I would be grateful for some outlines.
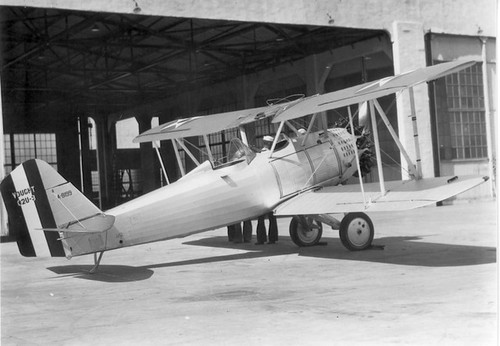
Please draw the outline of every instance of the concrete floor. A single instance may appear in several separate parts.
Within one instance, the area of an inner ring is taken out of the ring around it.
[[[225,228],[183,238],[105,253],[100,271],[93,275],[84,273],[91,267],[92,257],[86,256],[68,260],[59,258],[49,259],[22,258],[13,243],[1,243],[1,345],[184,345],[497,345],[496,208],[494,202],[480,202],[397,213],[371,214],[376,230],[374,244],[386,247],[354,253],[342,248],[337,231],[325,230],[323,239],[328,245],[297,249],[288,236],[288,219],[279,220],[280,240],[276,245],[231,244],[227,242]]]

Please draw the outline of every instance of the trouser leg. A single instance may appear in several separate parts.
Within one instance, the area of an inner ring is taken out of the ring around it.
[[[271,211],[268,215],[269,221],[269,242],[276,242],[278,239],[278,231],[277,222],[276,218],[272,212]]]
[[[234,225],[230,225],[228,226],[227,227],[228,241],[231,242],[233,241],[234,237]]]
[[[250,242],[252,238],[252,224],[250,220],[246,220],[248,221],[244,221],[243,226],[243,241],[246,242]]]
[[[233,239],[235,243],[240,243],[243,241],[242,236],[242,230],[241,223],[238,223],[234,224],[234,226],[235,231],[234,232],[234,239]]]
[[[265,216],[263,215],[258,218],[257,231],[256,229],[257,239],[257,243],[265,243],[267,240],[266,230],[265,223]]]

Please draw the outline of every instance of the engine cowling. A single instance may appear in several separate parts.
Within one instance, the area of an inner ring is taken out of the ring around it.
[[[361,174],[362,178],[371,172],[371,168],[375,165],[375,161],[373,155],[373,142],[370,137],[371,137],[371,132],[363,126],[354,125],[354,133],[357,139],[356,142],[357,148],[360,155],[359,159],[360,163]],[[336,127],[344,127],[350,134],[351,132],[350,124],[347,119],[342,119],[336,122]],[[360,177],[357,170],[353,175],[356,177]]]

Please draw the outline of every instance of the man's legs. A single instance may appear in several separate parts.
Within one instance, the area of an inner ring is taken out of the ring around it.
[[[251,242],[252,236],[252,224],[250,220],[246,220],[248,221],[244,221],[243,226],[243,241],[246,242]]]
[[[234,237],[233,239],[234,243],[240,243],[243,241],[242,236],[242,231],[241,222],[237,222],[239,223],[234,224],[234,229],[235,229],[234,233]]]
[[[258,218],[258,220],[256,233],[257,235],[257,243],[258,245],[263,244],[267,241],[266,231],[265,222],[265,215],[263,215]]]
[[[227,226],[228,241],[231,242],[232,242],[234,238],[234,234],[235,228],[234,230],[234,225],[231,225]]]
[[[271,212],[268,214],[269,222],[269,242],[270,244],[274,244],[277,240],[278,242],[278,230],[276,217],[274,216],[273,212]]]

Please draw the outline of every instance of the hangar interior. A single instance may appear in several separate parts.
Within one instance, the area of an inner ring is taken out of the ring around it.
[[[307,95],[336,90],[393,74],[391,50],[387,35],[384,31],[206,20],[198,19],[93,13],[48,9],[3,7],[2,26],[3,38],[2,81],[7,172],[33,154],[55,165],[64,176],[84,189],[101,207],[106,208],[159,186],[161,177],[159,166],[150,145],[132,146],[130,137],[116,138],[116,128],[124,128],[119,122],[132,118],[140,133],[155,124],[179,118],[265,105],[269,99],[283,98],[295,94]],[[223,156],[231,136],[238,135],[235,130],[211,136],[212,151]],[[175,181],[178,173],[170,144],[165,143],[163,149],[168,172]],[[255,125],[256,140],[275,130],[268,121]],[[189,141],[200,146],[196,137]],[[46,147],[50,149],[46,154],[39,150]],[[192,162],[186,158],[188,169]],[[388,145],[387,152],[395,151]]]
[[[298,94],[309,95],[337,90],[394,74],[392,39],[387,31],[328,26],[299,25],[76,11],[71,10],[2,6],[0,10],[2,66],[1,78],[5,159],[4,166],[7,174],[24,160],[35,157],[46,160],[104,210],[163,185],[159,162],[150,144],[131,145],[132,137],[158,124],[180,118],[261,106],[272,99],[279,99]],[[487,150],[481,63],[466,71],[436,84],[430,95],[434,111],[447,113],[447,118],[440,119],[439,145],[433,157],[450,160],[463,159],[484,160]],[[380,126],[385,176],[387,180],[401,179],[400,155],[385,127]],[[454,59],[464,53],[450,52],[449,56],[442,55],[448,40],[441,35],[426,34],[427,64]],[[220,157],[225,156],[230,138],[238,135],[238,131],[224,131],[210,136],[211,150]],[[171,143],[161,143],[161,152],[171,181],[180,177]],[[263,135],[274,132],[272,124],[266,120],[256,123],[250,130],[257,146]],[[380,99],[396,131],[398,127],[395,96]],[[333,124],[346,116],[345,109],[328,112],[328,123]],[[197,137],[187,140],[194,148],[203,146]],[[374,170],[365,180],[374,182],[378,178]],[[193,167],[191,160],[183,156],[187,170]],[[458,100],[451,113],[449,104],[454,96]],[[297,126],[307,126],[308,118],[304,118]],[[440,164],[442,171],[451,170],[446,164]]]

